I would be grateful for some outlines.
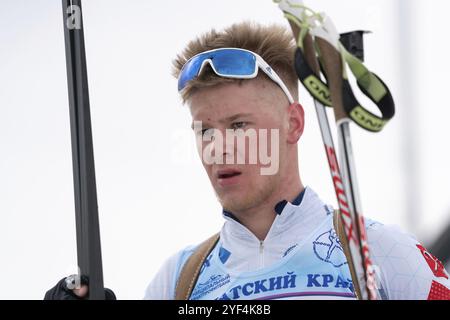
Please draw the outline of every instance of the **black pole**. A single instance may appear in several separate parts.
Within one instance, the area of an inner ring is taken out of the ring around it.
[[[363,38],[364,34],[370,33],[369,31],[357,30],[353,31],[340,34],[340,40],[342,44],[343,44],[347,51],[362,61],[364,61],[364,43]]]
[[[65,45],[68,85],[71,134],[75,204],[78,265],[80,269],[80,275],[89,276],[89,299],[105,299],[104,291],[98,213],[95,174],[89,98],[85,50],[81,4],[81,0],[62,0],[63,7]]]

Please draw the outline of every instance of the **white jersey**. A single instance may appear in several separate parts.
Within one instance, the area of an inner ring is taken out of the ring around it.
[[[323,203],[312,189],[308,188],[292,202],[282,201],[275,208],[277,215],[265,240],[261,241],[229,213],[223,212],[225,222],[220,233],[220,240],[206,260],[190,299],[228,299],[232,300],[247,299],[355,299],[354,291],[348,266],[344,253],[333,227],[333,209]],[[377,273],[378,295],[380,299],[450,299],[450,283],[449,276],[441,263],[421,246],[413,236],[404,233],[394,226],[387,226],[367,219],[366,224],[371,257]],[[185,249],[170,258],[162,267],[147,288],[145,299],[174,299],[177,280],[183,265],[197,247],[193,246]]]

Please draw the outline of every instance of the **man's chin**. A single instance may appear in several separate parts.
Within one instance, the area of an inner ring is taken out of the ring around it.
[[[219,200],[224,210],[231,212],[240,212],[245,210],[252,206],[251,205],[248,198],[242,195],[242,192],[241,194],[233,195],[228,195],[221,197],[219,197]]]
[[[234,188],[235,187],[223,189],[224,188],[215,188],[217,198],[222,206],[226,211],[235,212],[241,212],[250,209],[258,203],[258,195],[252,188],[242,188],[244,187]],[[253,193],[249,193],[250,190]]]

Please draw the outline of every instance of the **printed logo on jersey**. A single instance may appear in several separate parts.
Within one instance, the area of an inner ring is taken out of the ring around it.
[[[422,245],[418,244],[417,243],[417,247],[421,252],[435,277],[439,278],[440,277],[447,279],[448,279],[448,275],[441,261],[440,261],[434,256],[425,249]]]
[[[334,212],[333,208],[329,206],[325,205],[324,206],[327,216],[332,215]]]
[[[233,287],[221,296],[215,299],[218,300],[227,300],[246,299],[250,296],[264,293],[267,294],[275,292],[280,290],[284,290],[290,288],[296,288],[296,283],[297,275],[293,272],[288,272],[284,275],[272,277],[249,282],[239,285]]]
[[[314,287],[325,288],[331,287],[338,288],[348,288],[352,292],[354,292],[353,284],[351,279],[345,279],[339,275],[325,274],[307,274],[307,287],[310,288]]]
[[[190,298],[192,300],[197,300],[211,292],[229,283],[230,281],[230,275],[228,274],[226,275],[214,275],[210,277],[207,281],[203,283],[199,283],[196,285]]]
[[[319,259],[323,261],[331,264],[335,267],[340,267],[347,263],[340,241],[334,229],[330,229],[329,231],[322,234],[313,242],[313,248],[316,255]]]
[[[287,249],[284,253],[282,257],[284,257],[289,254],[292,250],[298,246],[298,244],[296,244],[292,246]]]
[[[227,263],[226,262],[229,258],[231,254],[232,253],[223,247],[220,247],[219,252],[219,258],[222,263],[223,264]]]
[[[211,261],[210,263],[213,254],[211,253],[205,260],[201,268],[199,275],[201,275],[206,268],[210,267],[211,263]]]

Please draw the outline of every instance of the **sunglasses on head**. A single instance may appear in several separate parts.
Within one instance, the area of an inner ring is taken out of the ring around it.
[[[187,83],[200,75],[204,67],[209,64],[216,75],[227,78],[244,79],[251,79],[257,76],[259,68],[273,81],[281,88],[286,95],[290,103],[294,103],[294,100],[288,89],[284,83],[274,70],[257,54],[251,51],[239,48],[222,48],[206,51],[198,54],[188,60],[181,70],[178,82],[178,91],[182,90],[186,87]]]

